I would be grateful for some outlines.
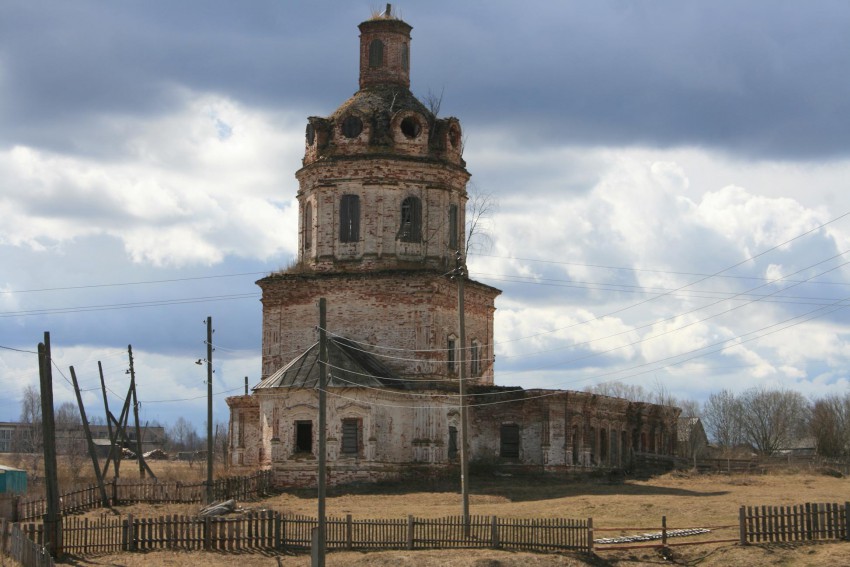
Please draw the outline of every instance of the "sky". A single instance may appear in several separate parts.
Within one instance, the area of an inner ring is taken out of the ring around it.
[[[496,384],[581,390],[614,380],[699,401],[721,389],[786,388],[811,398],[848,392],[850,256],[850,4],[843,1],[609,1],[447,2],[397,2],[393,10],[412,26],[411,89],[419,98],[442,94],[441,115],[460,118],[472,190],[498,203],[486,223],[491,242],[476,245],[469,259],[471,277],[501,289],[495,322]],[[69,367],[75,367],[89,415],[103,414],[97,363],[101,360],[112,406],[120,405],[128,385],[127,347],[132,344],[142,419],[168,425],[183,416],[202,429],[206,413],[206,351],[206,317],[213,317],[214,421],[228,420],[225,398],[259,382],[261,307],[256,279],[292,263],[297,247],[297,180],[307,116],[328,116],[358,89],[358,24],[384,4],[336,0],[305,2],[263,0],[241,3],[207,0],[127,2],[0,0],[0,388],[0,420],[17,420],[24,388],[38,385],[37,345],[50,331],[56,404],[73,400]]]

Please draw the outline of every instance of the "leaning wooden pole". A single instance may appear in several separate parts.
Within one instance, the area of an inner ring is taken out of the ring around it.
[[[40,393],[42,412],[43,450],[45,473],[45,485],[47,504],[47,512],[44,518],[45,536],[45,546],[54,558],[60,558],[62,554],[62,541],[61,516],[56,453],[52,379],[52,363],[49,332],[44,332],[44,342],[38,344],[40,384]]]
[[[83,428],[86,439],[88,451],[92,462],[101,496],[103,507],[109,508],[109,500],[106,492],[100,467],[85,410],[74,367],[70,366],[70,371],[80,414]]]
[[[110,418],[110,414],[106,386],[101,361],[98,361],[98,368],[103,398],[104,408],[106,419],[107,428],[110,445],[106,461],[104,464],[102,471],[102,476],[105,476],[111,458],[112,458],[115,445],[115,439]]]
[[[142,451],[142,444],[139,417],[139,404],[137,398],[135,377],[134,362],[132,351],[132,346],[128,344],[129,364],[129,368],[131,379],[132,400],[134,419],[136,442],[136,453],[138,461],[140,478],[145,479],[145,470],[146,468]]]

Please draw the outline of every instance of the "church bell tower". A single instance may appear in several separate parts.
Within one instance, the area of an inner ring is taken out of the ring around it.
[[[331,332],[359,343],[379,357],[382,349],[410,352],[383,361],[400,375],[445,379],[457,372],[457,306],[456,285],[445,276],[455,267],[456,252],[464,250],[466,186],[470,176],[462,157],[461,124],[455,117],[439,118],[410,92],[411,26],[393,15],[389,5],[384,13],[359,24],[359,90],[328,117],[308,117],[303,165],[298,171],[299,243],[297,263],[289,269],[272,274],[258,282],[263,291],[263,377],[269,375],[315,342],[315,303],[320,296],[328,299],[328,325]],[[477,357],[470,373],[482,383],[492,383],[492,344],[494,301],[500,290],[466,279],[466,334]]]

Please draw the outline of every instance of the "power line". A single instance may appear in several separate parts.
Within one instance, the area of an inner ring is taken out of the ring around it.
[[[31,293],[55,291],[63,291],[79,289],[130,286],[180,282],[238,277],[250,275],[267,275],[269,271],[261,272],[248,272],[229,274],[190,277],[130,282],[123,282],[96,284],[89,284],[77,286],[71,286],[33,289],[19,290],[0,290],[0,294],[25,293]]]
[[[128,309],[198,303],[231,300],[238,299],[259,298],[260,294],[254,293],[202,297],[198,298],[187,298],[164,300],[155,300],[143,302],[132,302],[128,303],[58,308],[50,308],[12,312],[0,312],[0,317],[17,317],[37,315],[48,315],[74,313],[96,311]]]

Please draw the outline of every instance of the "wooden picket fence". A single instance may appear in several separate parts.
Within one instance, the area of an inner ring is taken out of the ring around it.
[[[138,481],[116,479],[106,484],[106,491],[111,505],[139,503],[198,503],[206,501],[206,482],[184,483],[178,482]],[[271,485],[271,471],[260,471],[252,475],[223,478],[213,481],[213,500],[225,500],[233,498],[242,501],[254,499],[269,493]],[[103,503],[100,491],[97,485],[93,485],[60,494],[60,510],[63,516],[101,507]],[[44,498],[22,499],[18,502],[17,520],[24,521],[39,519],[46,514],[47,506],[45,497]]]
[[[741,506],[739,512],[740,534],[740,543],[744,545],[751,543],[769,543],[824,540],[850,540],[850,525],[847,520],[850,516],[850,501],[843,504],[831,503],[807,503],[803,505],[785,506]]]
[[[64,553],[80,556],[105,553],[159,550],[204,550],[234,552],[241,551],[310,550],[313,529],[318,527],[318,519],[299,515],[286,515],[273,511],[258,511],[234,518],[212,517],[201,518],[174,515],[155,518],[133,518],[92,520],[71,517],[63,519],[62,548]],[[506,519],[493,516],[471,516],[467,535],[462,517],[427,519],[410,516],[406,519],[374,519],[354,520],[351,515],[327,519],[327,548],[331,550],[489,548],[543,551],[569,550],[590,552],[592,544],[592,522],[588,520],[552,519]],[[40,524],[31,523],[22,525],[23,530],[35,543],[41,543],[43,532]]]
[[[54,561],[43,545],[39,544],[23,532],[19,525],[0,518],[0,553],[8,556],[25,567],[54,567]]]

